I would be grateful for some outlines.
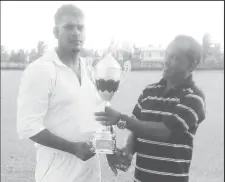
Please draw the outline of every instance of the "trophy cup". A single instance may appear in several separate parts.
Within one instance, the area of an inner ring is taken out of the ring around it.
[[[106,105],[107,106],[110,106],[110,101],[113,96],[118,89],[122,76],[126,76],[129,70],[127,68],[123,71],[120,65],[114,58],[110,53],[108,53],[96,64],[94,68],[92,68],[92,76],[96,87],[101,98],[104,102],[104,109]],[[101,125],[101,126],[94,134],[92,141],[93,148],[96,154],[97,153],[112,154],[115,152],[116,148],[116,140],[115,129],[111,126],[105,126]]]

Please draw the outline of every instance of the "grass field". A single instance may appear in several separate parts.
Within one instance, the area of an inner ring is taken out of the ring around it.
[[[224,161],[223,156],[224,142],[223,138],[224,130],[224,77],[224,71],[200,71],[195,73],[194,78],[201,89],[205,92],[207,108],[207,118],[200,126],[195,138],[193,159],[191,167],[191,178],[190,182],[223,182],[224,175],[223,171]],[[16,133],[16,99],[22,71],[1,71],[1,182],[34,182],[35,152],[33,145],[30,141],[20,141]],[[120,91],[116,94],[112,101],[113,107],[125,113],[130,114],[139,95],[144,86],[160,79],[160,72],[156,71],[146,71],[144,72],[132,72],[126,82],[120,87]],[[133,174],[134,166],[127,173],[119,172],[118,176],[114,177],[106,163],[104,156],[101,160],[102,166],[102,170],[103,182],[131,182]],[[122,146],[124,136],[126,135],[126,132],[117,131],[118,147]]]

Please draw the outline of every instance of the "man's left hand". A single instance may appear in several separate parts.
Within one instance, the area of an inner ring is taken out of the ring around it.
[[[120,149],[121,153],[122,157],[121,155],[121,161],[123,161],[119,164],[116,164],[116,168],[125,172],[128,170],[131,164],[133,157],[133,155],[131,151],[126,147],[122,148],[124,149]]]
[[[122,154],[120,150],[121,149],[117,149],[115,153],[113,154],[107,154],[106,156],[109,166],[115,175],[117,176],[118,173],[117,168],[116,166],[120,164],[121,163],[120,159]]]
[[[103,125],[109,126],[116,125],[117,123],[120,119],[121,114],[117,111],[111,108],[112,107],[107,107],[106,105],[105,110],[105,112],[97,112],[95,113],[96,119],[96,121],[100,121]]]

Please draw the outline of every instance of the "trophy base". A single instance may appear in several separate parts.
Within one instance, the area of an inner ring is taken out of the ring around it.
[[[116,145],[116,140],[113,134],[106,132],[107,133],[102,132],[104,133],[95,133],[94,137],[92,141],[93,145],[94,153],[109,154],[113,154],[115,153]]]

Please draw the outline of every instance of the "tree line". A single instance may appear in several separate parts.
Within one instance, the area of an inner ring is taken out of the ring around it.
[[[21,49],[17,51],[13,50],[9,52],[5,49],[7,48],[2,45],[1,46],[1,60],[2,62],[15,63],[28,63],[32,62],[37,59],[43,55],[47,48],[47,45],[43,42],[45,41],[39,41],[37,44],[36,48],[34,48],[29,51],[22,49]],[[223,62],[224,60],[224,53],[221,49],[221,45],[218,43],[212,43],[210,34],[206,34],[203,36],[202,43],[202,62],[205,63],[210,62],[208,61],[215,62]],[[98,51],[93,49],[83,49],[81,52],[81,56],[84,57],[94,57],[98,56]],[[140,49],[132,45],[133,49],[133,55],[137,54],[138,55],[140,53]]]
[[[13,50],[9,52],[7,50],[5,46],[1,45],[1,61],[3,62],[20,63],[26,63],[31,62],[37,59],[42,56],[46,49],[47,49],[47,45],[43,42],[45,41],[39,41],[36,47],[36,48],[31,49],[30,51],[22,49],[20,49],[17,51]]]
[[[225,51],[221,50],[221,45],[218,43],[214,43],[211,41],[211,37],[210,34],[204,34],[202,41],[202,61],[203,63],[207,63],[209,61],[214,62],[212,61],[220,62],[224,62],[224,52]]]

